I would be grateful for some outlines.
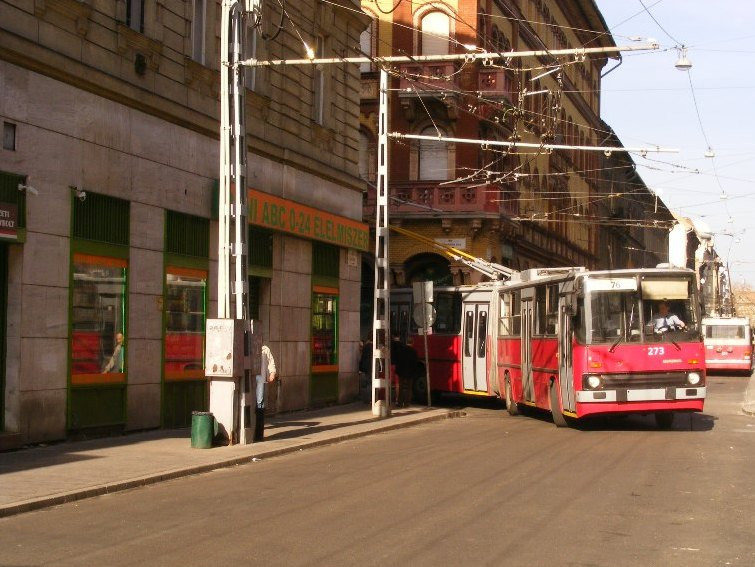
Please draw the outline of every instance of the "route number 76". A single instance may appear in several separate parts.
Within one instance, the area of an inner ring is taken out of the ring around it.
[[[665,354],[665,348],[662,346],[658,346],[656,347],[648,347],[648,351],[647,352],[649,356],[660,356]]]

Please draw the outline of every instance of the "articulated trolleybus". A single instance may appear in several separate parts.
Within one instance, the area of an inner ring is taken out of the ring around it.
[[[706,393],[704,357],[700,328],[700,316],[694,271],[683,269],[646,269],[590,272],[580,268],[566,269],[527,270],[500,289],[496,317],[499,321],[496,377],[504,393],[510,413],[516,414],[520,405],[529,405],[552,411],[555,425],[567,425],[565,417],[578,418],[594,415],[638,413],[654,414],[659,428],[671,427],[675,411],[702,411]]]
[[[583,268],[532,269],[514,275],[509,281],[434,290],[436,318],[428,343],[431,390],[505,397],[510,414],[516,414],[522,405],[551,411],[556,425],[567,425],[567,417],[577,419],[598,414],[654,413],[659,427],[671,427],[675,411],[702,411],[706,393],[704,355],[694,271],[683,269],[649,269],[606,271],[587,271]],[[395,327],[402,335],[413,334],[410,315],[411,290],[397,290],[391,301]],[[684,323],[673,329],[658,323],[665,320],[666,310]],[[413,343],[423,359],[423,342],[416,334]]]
[[[751,334],[749,319],[745,317],[707,317],[702,319],[706,366],[707,370],[738,372],[750,374],[753,368]]]

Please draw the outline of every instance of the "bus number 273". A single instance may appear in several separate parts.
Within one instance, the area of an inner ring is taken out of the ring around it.
[[[662,346],[658,346],[656,347],[648,347],[648,351],[647,351],[649,356],[660,356],[665,354],[665,348]]]

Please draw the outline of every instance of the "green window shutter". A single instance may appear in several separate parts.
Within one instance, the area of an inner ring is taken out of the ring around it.
[[[0,202],[15,204],[17,207],[17,226],[20,228],[25,228],[25,217],[26,191],[19,191],[17,187],[25,182],[25,177],[18,175],[0,171]]]
[[[73,208],[73,237],[75,238],[121,245],[129,245],[130,211],[129,201],[86,191],[86,197],[83,201],[74,195],[72,196]]]
[[[340,256],[340,249],[335,246],[318,242],[313,242],[313,249],[312,271],[314,276],[322,276],[334,278],[339,278]]]
[[[266,268],[273,268],[273,235],[271,231],[250,226],[248,236],[249,249],[248,256],[248,262],[250,266]]]
[[[168,210],[166,217],[166,252],[170,253],[205,258],[209,258],[209,219]]]

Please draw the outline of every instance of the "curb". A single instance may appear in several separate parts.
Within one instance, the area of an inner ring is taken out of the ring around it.
[[[317,439],[308,440],[285,447],[267,450],[263,449],[260,453],[231,458],[212,463],[176,469],[111,483],[79,489],[50,496],[45,496],[31,500],[0,506],[0,518],[6,517],[72,502],[140,487],[188,476],[206,473],[214,470],[247,464],[263,458],[270,458],[287,454],[310,448],[321,447],[374,434],[408,427],[419,424],[466,416],[466,412],[462,410],[453,410],[446,413],[422,417],[412,416],[412,419],[393,423],[388,422],[362,431],[345,432],[339,435]]]

